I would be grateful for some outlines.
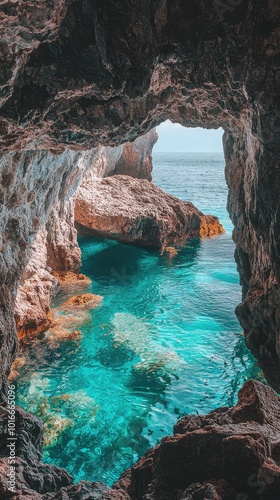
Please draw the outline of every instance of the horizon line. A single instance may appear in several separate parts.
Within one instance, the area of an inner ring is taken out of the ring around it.
[[[196,153],[207,154],[225,153],[222,151],[153,151],[152,154],[161,153]]]

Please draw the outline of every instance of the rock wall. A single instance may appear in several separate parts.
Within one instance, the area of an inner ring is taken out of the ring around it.
[[[39,231],[32,246],[30,259],[20,278],[15,304],[15,316],[17,332],[20,338],[26,336],[33,336],[48,329],[52,323],[51,302],[59,288],[59,281],[52,275],[59,271],[71,271],[78,274],[81,264],[81,254],[77,239],[77,233],[74,223],[75,198],[80,190],[79,185],[95,182],[97,178],[112,175],[119,171],[138,178],[151,178],[152,166],[152,149],[158,137],[156,131],[152,131],[140,137],[133,143],[126,143],[118,147],[98,147],[83,153],[71,153],[71,168],[63,173],[58,199],[45,224]],[[61,161],[59,154],[57,161]]]

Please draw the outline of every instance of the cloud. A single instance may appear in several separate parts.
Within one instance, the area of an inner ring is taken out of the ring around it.
[[[177,123],[172,123],[169,119],[159,125],[157,128],[158,133],[160,133],[161,130],[172,130],[184,128],[183,126]]]

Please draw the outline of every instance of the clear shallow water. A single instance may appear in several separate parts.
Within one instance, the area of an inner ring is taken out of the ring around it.
[[[156,154],[154,156],[154,182],[172,194],[192,202],[203,211],[218,216],[227,231],[225,235],[201,241],[191,240],[172,261],[156,252],[102,240],[80,240],[83,257],[83,272],[93,280],[89,290],[104,297],[102,305],[88,313],[82,313],[79,318],[67,318],[73,327],[82,330],[82,338],[75,341],[61,341],[42,338],[23,348],[23,354],[28,360],[17,381],[18,403],[43,417],[49,430],[43,460],[66,468],[78,480],[102,480],[110,484],[141,455],[165,435],[171,433],[176,419],[187,413],[206,413],[218,406],[234,405],[240,387],[247,378],[262,376],[245,346],[241,330],[234,313],[235,307],[241,299],[241,291],[233,257],[234,247],[231,238],[232,227],[226,209],[227,190],[224,179],[224,162],[222,154]],[[69,290],[55,299],[56,314],[61,314],[60,304],[79,290]]]

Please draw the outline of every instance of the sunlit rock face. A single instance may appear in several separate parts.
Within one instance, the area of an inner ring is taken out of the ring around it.
[[[118,147],[104,147],[100,146],[84,153],[72,152],[69,158],[72,164],[67,165],[68,171],[63,174],[58,200],[51,212],[44,227],[40,229],[32,246],[31,257],[20,278],[15,305],[15,317],[17,331],[19,338],[32,337],[47,330],[52,324],[51,302],[60,287],[55,275],[61,271],[78,273],[81,265],[81,254],[77,240],[77,232],[74,225],[74,212],[76,195],[82,190],[77,188],[82,181],[86,185],[96,182],[98,178],[113,175],[117,172],[124,172],[131,177],[151,179],[152,166],[152,149],[158,137],[156,131],[152,131],[140,137],[133,143],[126,143]],[[61,154],[56,160],[61,161]]]
[[[125,243],[155,248],[163,251],[167,245],[184,244],[187,239],[203,236],[213,236],[225,232],[217,217],[203,215],[192,203],[180,200],[172,195],[166,193],[154,184],[146,180],[134,179],[130,176],[114,175],[113,177],[83,182],[77,193],[75,203],[75,218],[78,228],[82,234],[114,239]]]
[[[243,288],[243,301],[237,311],[249,346],[258,359],[270,383],[280,389],[280,331],[279,286],[280,226],[279,193],[280,178],[279,53],[279,31],[280,5],[278,0],[249,0],[225,2],[194,0],[114,0],[89,2],[85,0],[47,0],[35,2],[23,0],[19,2],[1,2],[0,9],[1,34],[0,103],[1,156],[0,161],[1,184],[0,191],[0,277],[0,385],[2,398],[6,390],[7,376],[17,345],[14,316],[14,304],[18,281],[28,262],[35,237],[45,225],[52,210],[60,203],[68,199],[77,166],[86,161],[89,154],[85,150],[101,145],[111,146],[133,140],[167,118],[187,126],[221,127],[225,129],[224,143],[229,194],[228,208],[235,226],[236,258]],[[53,492],[65,483],[52,483]]]

